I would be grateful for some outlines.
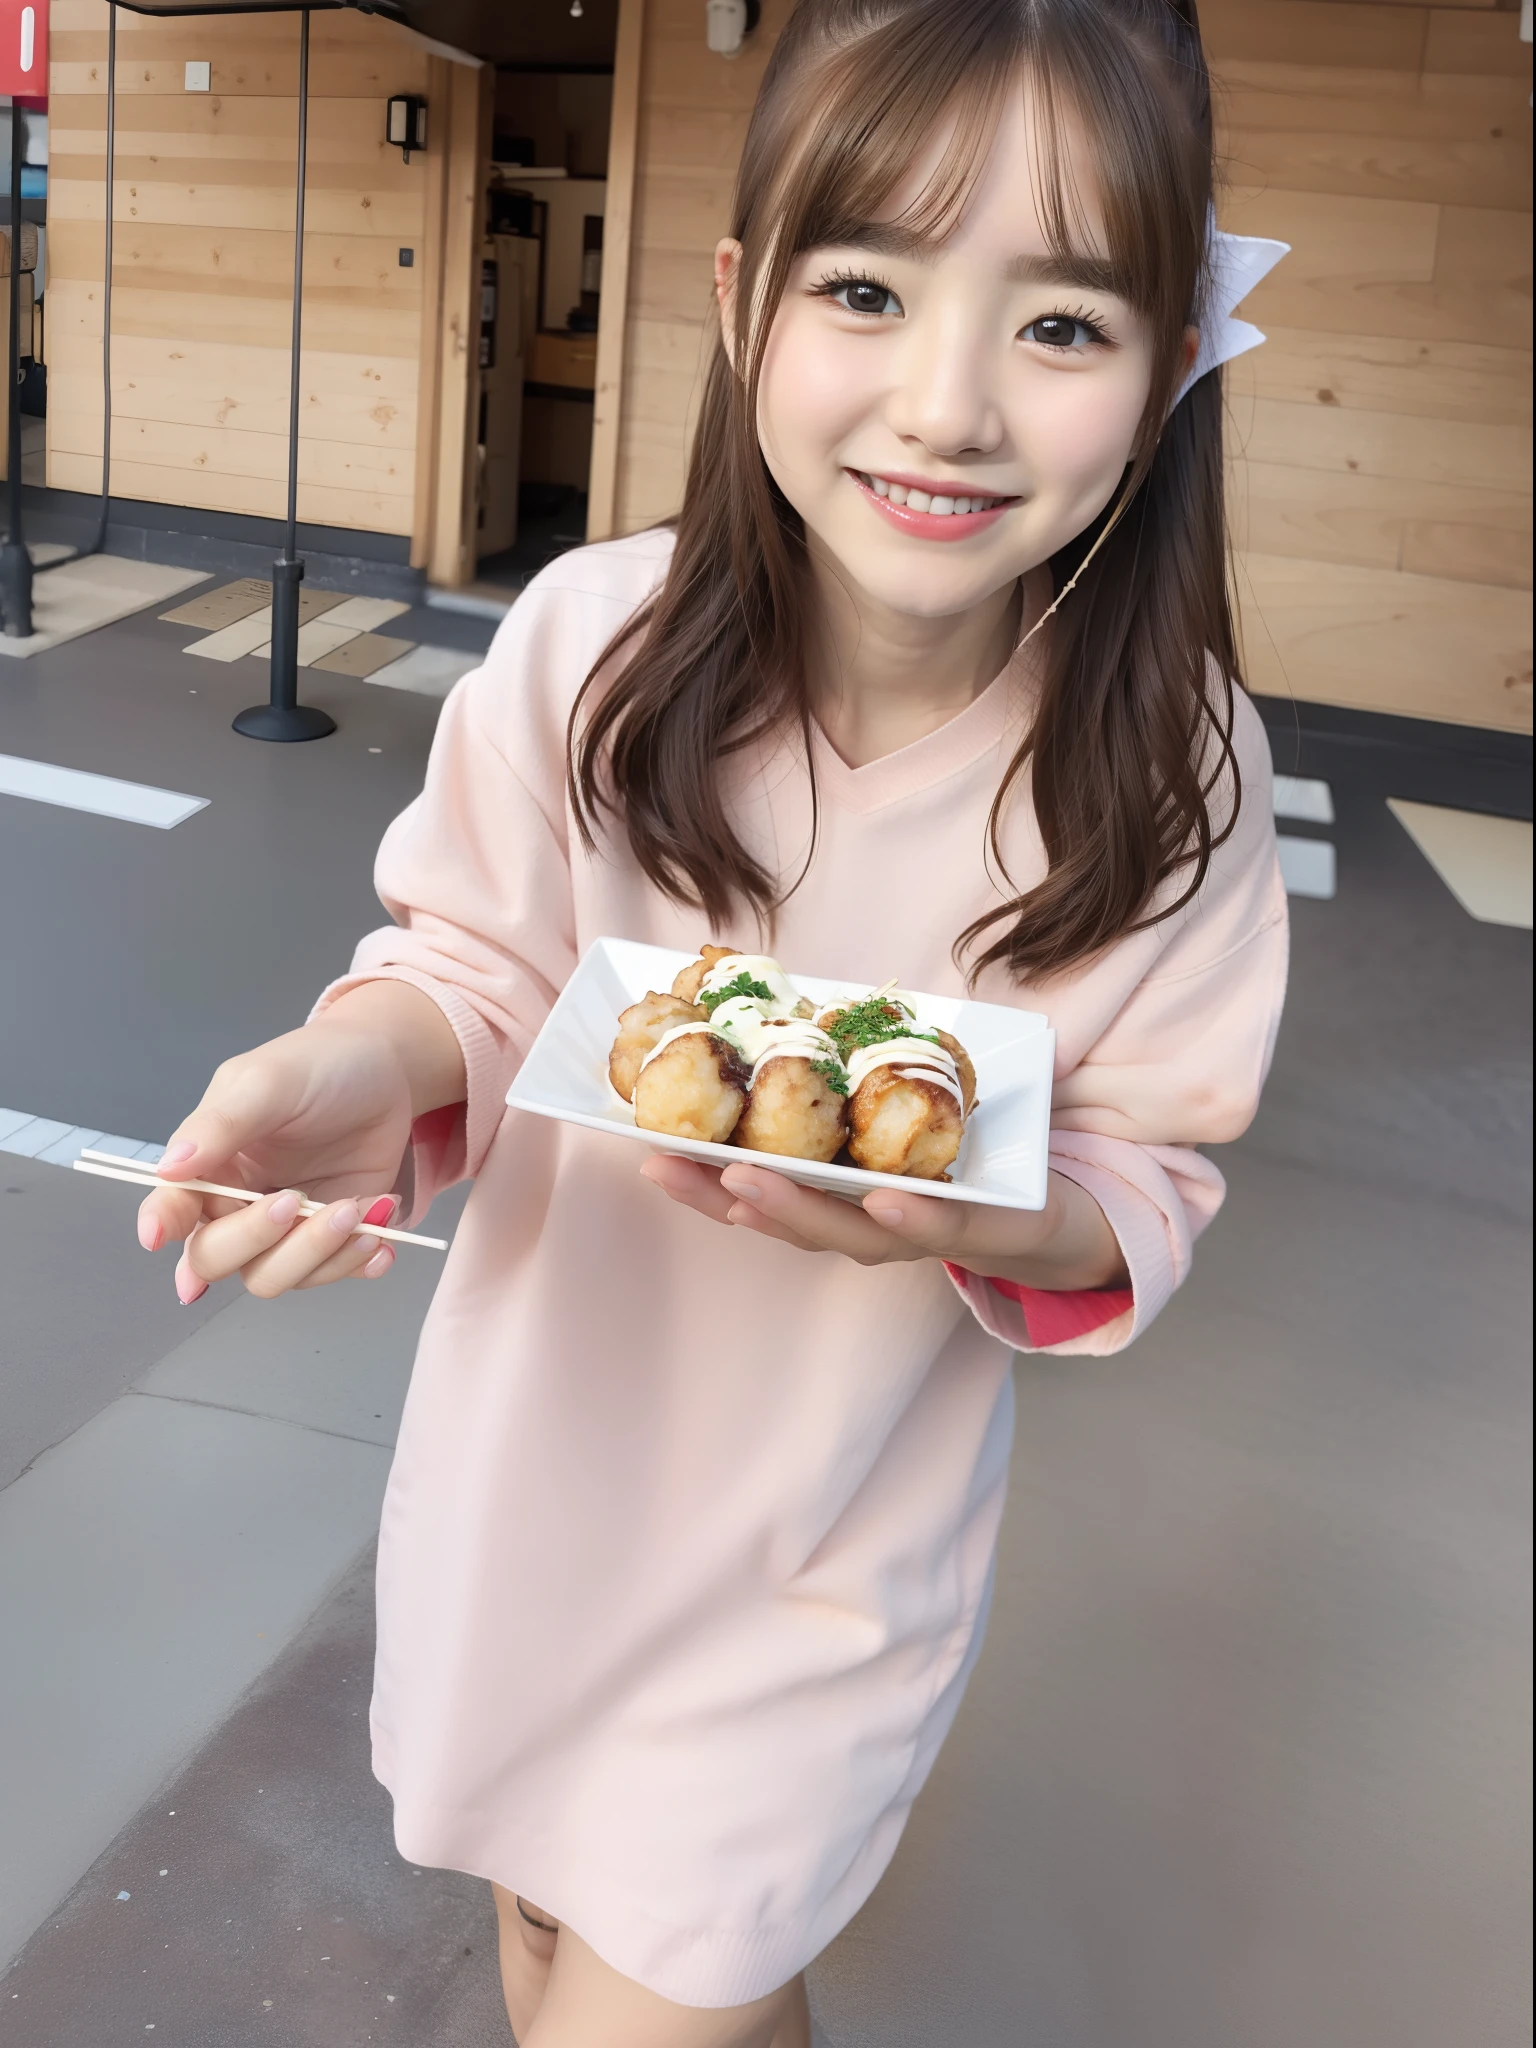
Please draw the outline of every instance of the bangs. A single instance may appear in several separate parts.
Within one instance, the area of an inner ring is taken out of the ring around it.
[[[749,357],[758,356],[795,256],[817,246],[852,244],[918,253],[940,247],[959,225],[991,152],[1011,92],[1028,102],[1036,204],[1049,253],[1062,269],[1122,298],[1149,322],[1157,361],[1153,386],[1172,376],[1185,326],[1199,319],[1211,182],[1209,136],[1196,133],[1156,44],[1155,17],[1133,1],[1121,11],[1090,0],[1001,8],[984,0],[939,0],[899,9],[855,0],[824,13],[819,49],[797,44],[794,17],[773,59],[791,67],[778,92],[763,93],[773,113],[744,155],[732,233],[743,244],[743,297],[754,309]],[[921,189],[894,216],[890,210],[925,142],[942,128],[948,131],[941,157]]]

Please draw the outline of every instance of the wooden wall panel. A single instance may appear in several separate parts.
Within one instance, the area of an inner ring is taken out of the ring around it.
[[[1374,32],[1363,8],[1313,0],[1219,0],[1201,7],[1218,95],[1228,187],[1221,210],[1225,226],[1290,240],[1294,251],[1243,308],[1271,337],[1230,369],[1231,500],[1249,672],[1257,688],[1301,698],[1525,731],[1531,728],[1531,509],[1530,56],[1508,11],[1380,6]]]
[[[155,20],[119,14],[113,304],[114,494],[279,518],[285,505],[298,29],[295,15]],[[429,196],[448,129],[445,78],[462,68],[432,57],[420,41],[380,18],[347,12],[312,16],[298,516],[306,522],[410,535],[425,516],[416,479],[436,422],[422,414],[424,290],[439,252]],[[67,489],[99,489],[107,10],[101,0],[53,0],[50,88],[48,482]],[[408,164],[383,141],[384,100],[393,92],[425,92],[435,113],[431,149]],[[211,92],[186,93],[183,64],[193,57],[211,63]]]

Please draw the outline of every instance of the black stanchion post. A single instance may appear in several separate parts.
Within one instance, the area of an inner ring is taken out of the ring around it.
[[[23,531],[20,384],[19,284],[21,268],[22,107],[13,100],[11,108],[9,287],[7,364],[8,380],[8,532],[0,552],[0,607],[3,611],[3,630],[8,637],[29,637],[33,631],[32,606],[33,570]]]
[[[335,721],[318,708],[298,704],[297,687],[300,587],[305,571],[297,546],[297,475],[300,397],[301,320],[306,167],[310,12],[301,9],[299,68],[297,183],[291,348],[287,533],[284,556],[274,563],[269,702],[241,711],[232,724],[241,735],[277,742],[298,742],[325,736],[336,730]]]

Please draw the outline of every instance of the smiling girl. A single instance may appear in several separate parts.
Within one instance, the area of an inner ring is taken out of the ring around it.
[[[871,1893],[950,1725],[981,1644],[1012,1432],[1009,1348],[1104,1354],[1129,1344],[1179,1285],[1224,1187],[1195,1144],[1236,1138],[1252,1116],[1276,1029],[1287,957],[1262,728],[1239,688],[1225,570],[1208,86],[1191,0],[801,0],[767,70],[715,274],[722,322],[676,527],[567,554],[536,578],[443,711],[423,794],[387,833],[376,875],[394,924],[370,936],[305,1027],[225,1064],[167,1152],[167,1173],[318,1191],[328,1208],[298,1221],[291,1191],[247,1207],[172,1191],[145,1202],[142,1241],[182,1238],[181,1297],[235,1272],[260,1296],[389,1268],[389,1248],[346,1234],[469,1175],[476,1181],[422,1338],[383,1515],[373,1750],[407,1858],[477,1872],[496,1883],[509,2014],[526,2048],[803,2048],[809,2030],[801,1972]],[[705,937],[772,948],[792,970],[1046,1010],[1059,1033],[1049,1203],[1035,1215],[879,1191],[851,1207],[744,1161],[718,1173],[503,1110],[505,1089],[585,947],[609,933],[693,952]]]

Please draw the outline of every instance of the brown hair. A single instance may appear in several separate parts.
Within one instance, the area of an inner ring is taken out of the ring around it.
[[[809,749],[811,714],[805,688],[806,554],[802,523],[769,474],[757,440],[757,393],[770,327],[798,253],[845,239],[877,213],[910,170],[914,142],[950,111],[957,117],[944,160],[902,225],[937,241],[955,225],[985,155],[1006,91],[1027,79],[1040,120],[1043,227],[1055,251],[1068,255],[1083,222],[1065,167],[1063,121],[1076,116],[1093,150],[1113,288],[1144,316],[1153,339],[1153,376],[1137,452],[1109,509],[1050,561],[1056,593],[1081,578],[1046,630],[1040,708],[995,797],[988,838],[999,872],[1001,811],[1026,770],[1049,864],[1045,878],[963,932],[956,959],[1000,925],[971,970],[1002,962],[1019,980],[1058,973],[1189,901],[1236,817],[1237,767],[1230,742],[1237,655],[1227,587],[1219,376],[1207,374],[1169,411],[1183,368],[1183,331],[1202,311],[1212,171],[1209,83],[1192,0],[800,0],[767,67],[742,154],[729,232],[741,243],[735,361],[718,341],[708,371],[672,558],[662,589],[624,627],[585,685],[570,724],[570,790],[581,833],[592,849],[604,810],[619,816],[639,866],[668,895],[701,909],[718,932],[744,903],[765,920],[802,880],[772,875],[739,839],[717,780],[719,762],[774,729],[798,724]],[[597,671],[632,644],[623,672],[596,692]],[[1169,902],[1160,887],[1182,869],[1182,890]],[[1230,798],[1213,817],[1212,793],[1224,778]]]

